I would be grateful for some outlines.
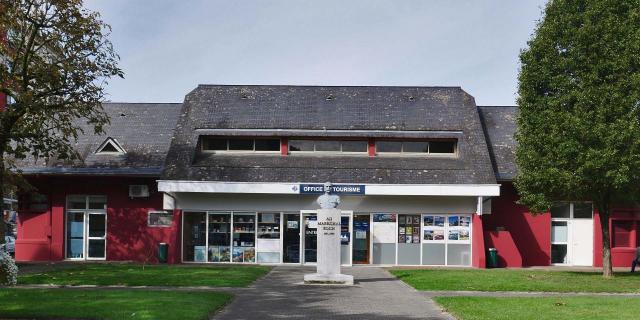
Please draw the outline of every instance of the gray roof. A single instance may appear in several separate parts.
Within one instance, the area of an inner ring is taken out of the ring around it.
[[[104,103],[103,108],[110,117],[110,125],[105,126],[105,134],[97,135],[93,133],[93,128],[89,126],[82,120],[78,120],[84,131],[79,137],[75,147],[81,159],[70,163],[55,159],[40,160],[29,159],[19,162],[19,168],[26,174],[66,174],[89,175],[128,175],[159,176],[168,150],[173,132],[180,114],[181,104],[169,103]],[[95,154],[96,150],[108,138],[114,138],[126,152],[125,154]]]
[[[458,87],[347,87],[325,86],[245,86],[201,85],[187,95],[166,162],[162,179],[255,182],[308,182],[438,184],[492,184],[496,182],[485,138],[474,98]],[[457,158],[422,158],[297,156],[261,155],[219,155],[203,154],[196,151],[199,136],[222,130],[232,132],[239,129],[262,135],[302,134],[303,130],[319,130],[312,134],[319,136],[335,134],[336,129],[342,136],[361,136],[363,131],[370,137],[395,137],[458,138],[459,153]]]
[[[514,136],[516,131],[517,125],[516,121],[518,110],[516,106],[481,106],[479,109],[492,157],[495,172],[498,180],[512,180],[515,178],[517,171],[515,160],[515,155],[516,141]]]

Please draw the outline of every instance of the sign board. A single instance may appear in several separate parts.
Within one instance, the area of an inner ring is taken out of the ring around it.
[[[330,194],[347,195],[365,195],[365,185],[332,185]],[[324,184],[299,184],[299,194],[324,194]]]

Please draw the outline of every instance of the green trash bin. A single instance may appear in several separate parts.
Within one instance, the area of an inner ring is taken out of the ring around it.
[[[490,248],[488,249],[487,262],[487,267],[490,268],[498,268],[498,253],[496,248]]]
[[[159,243],[158,248],[158,262],[161,263],[165,263],[167,262],[168,248],[168,244],[166,243]]]

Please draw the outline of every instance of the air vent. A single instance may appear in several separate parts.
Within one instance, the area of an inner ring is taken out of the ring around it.
[[[145,198],[149,197],[149,190],[147,185],[129,185],[129,197],[132,198]]]

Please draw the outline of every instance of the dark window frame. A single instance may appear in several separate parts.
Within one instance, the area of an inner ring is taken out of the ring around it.
[[[368,140],[364,139],[331,139],[309,138],[289,138],[288,141],[288,146],[287,146],[289,154],[296,155],[312,154],[325,155],[357,155],[368,156],[368,152],[369,144]],[[333,150],[331,151],[317,150],[316,142],[321,141],[340,142],[340,150]],[[308,150],[304,151],[298,150],[291,150],[292,141],[294,143],[297,141],[302,141],[309,142],[313,143],[313,150]],[[362,142],[364,147],[363,151],[344,151],[344,142]]]
[[[403,156],[418,157],[458,157],[458,140],[436,140],[414,139],[409,139],[405,140],[399,139],[375,139],[374,143],[375,147],[375,152],[376,156],[398,156],[405,157]],[[453,152],[450,153],[434,152],[431,151],[431,143],[442,143],[447,142],[452,144]],[[393,151],[380,151],[378,145],[381,142],[397,142],[401,143],[401,152]],[[415,143],[418,142],[427,143],[427,148],[426,152],[405,151],[405,143]]]
[[[199,148],[201,152],[210,153],[233,154],[280,154],[282,147],[282,139],[279,137],[245,137],[237,136],[239,137],[231,136],[218,137],[214,136],[204,136],[200,138],[200,148]],[[238,150],[230,149],[230,140],[252,140],[252,150]],[[260,140],[273,140],[273,142],[277,141],[278,150],[256,150],[256,141]],[[206,149],[207,140],[222,140],[226,141],[226,150]]]

